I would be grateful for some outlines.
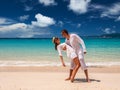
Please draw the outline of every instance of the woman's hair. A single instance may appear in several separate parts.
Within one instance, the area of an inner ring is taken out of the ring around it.
[[[54,41],[60,39],[57,37],[53,37],[53,40],[52,38],[54,45],[55,43],[55,50],[57,50],[57,46],[60,44],[58,44]]]
[[[67,30],[65,29],[64,29],[60,32],[62,33],[66,33],[68,35],[69,34]]]

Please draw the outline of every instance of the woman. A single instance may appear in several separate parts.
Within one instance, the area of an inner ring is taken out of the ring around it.
[[[60,58],[61,61],[64,67],[65,65],[62,54],[61,52],[64,51],[66,51],[67,55],[67,57],[71,59],[72,61],[72,63],[73,61],[75,65],[73,69],[72,75],[69,76],[71,76],[70,79],[72,83],[74,80],[74,78],[80,66],[80,63],[78,58],[76,54],[75,53],[74,49],[70,46],[65,43],[61,43],[60,45],[60,39],[56,37],[53,37],[53,42],[55,45],[55,49],[58,51]]]

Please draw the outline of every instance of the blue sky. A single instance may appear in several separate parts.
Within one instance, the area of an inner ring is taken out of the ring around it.
[[[120,0],[0,0],[0,38],[32,38],[36,37],[45,38],[56,36],[61,36],[61,34],[60,34],[62,29],[66,29],[71,33],[76,33],[82,36],[100,35],[103,34],[120,33]]]

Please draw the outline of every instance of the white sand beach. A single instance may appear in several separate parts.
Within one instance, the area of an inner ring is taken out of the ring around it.
[[[120,84],[119,86],[120,80],[120,66],[111,66],[109,67],[90,67],[89,70],[89,74],[91,82],[92,83],[88,83],[85,81],[85,77],[84,74],[82,70],[81,71],[80,69],[75,78],[75,80],[72,84],[70,81],[66,81],[64,80],[68,75],[69,67],[33,67],[0,67],[0,90],[50,90],[48,89],[53,90],[120,90]]]

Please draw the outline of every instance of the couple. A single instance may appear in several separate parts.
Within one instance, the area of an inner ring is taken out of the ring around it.
[[[61,43],[60,45],[60,39],[56,37],[53,37],[53,42],[55,45],[55,49],[58,51],[60,58],[61,61],[64,67],[65,65],[62,55],[61,51],[66,51],[67,55],[67,57],[71,59],[70,73],[68,78],[65,80],[71,80],[72,83],[74,80],[74,78],[79,68],[81,67],[85,74],[87,82],[90,82],[90,80],[88,76],[88,72],[87,67],[84,61],[84,54],[86,54],[86,49],[85,45],[83,41],[78,35],[74,34],[69,34],[67,30],[65,29],[63,29],[61,33],[64,38],[66,38],[65,43]],[[80,46],[81,44],[82,48]]]

